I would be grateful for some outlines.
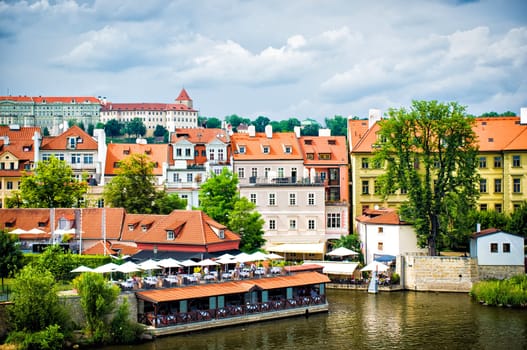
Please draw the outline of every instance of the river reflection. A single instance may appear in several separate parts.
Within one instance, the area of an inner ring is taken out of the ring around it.
[[[173,349],[184,350],[207,349],[213,350],[242,349],[336,349],[340,350],[351,349],[527,349],[527,311],[485,307],[472,302],[466,293],[440,293],[406,292],[382,293],[374,295],[361,291],[328,290],[330,309],[329,313],[287,319],[226,328],[197,333],[159,338],[153,342],[131,346],[112,347],[112,349],[155,350]]]

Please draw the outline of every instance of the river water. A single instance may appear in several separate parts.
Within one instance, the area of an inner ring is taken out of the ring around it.
[[[186,350],[276,349],[328,350],[367,349],[503,349],[511,350],[527,348],[527,310],[487,307],[474,303],[466,293],[395,292],[389,293],[369,294],[365,291],[327,290],[330,309],[328,313],[304,316],[206,331],[192,334],[161,337],[152,342],[138,345],[113,347],[110,349],[159,350],[169,349]]]

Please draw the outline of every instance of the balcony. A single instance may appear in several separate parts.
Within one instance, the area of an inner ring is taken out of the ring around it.
[[[299,177],[286,177],[270,178],[251,177],[239,179],[240,186],[248,187],[249,186],[326,186],[326,181],[319,177],[310,178],[310,177],[303,178]]]

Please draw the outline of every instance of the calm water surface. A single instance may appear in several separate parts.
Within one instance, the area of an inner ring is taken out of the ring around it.
[[[173,349],[184,350],[207,349],[213,350],[242,349],[325,349],[471,349],[527,349],[527,310],[520,310],[485,307],[472,302],[466,293],[444,293],[402,292],[370,294],[364,291],[350,291],[328,290],[330,309],[329,313],[246,325],[201,332],[197,333],[159,338],[152,342],[131,346],[112,347],[112,349],[156,350]]]

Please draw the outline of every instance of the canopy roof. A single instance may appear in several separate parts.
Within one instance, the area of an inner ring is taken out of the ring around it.
[[[325,243],[285,243],[287,244],[274,245],[266,249],[271,252],[286,253],[303,253],[320,254],[324,254],[325,250]]]

